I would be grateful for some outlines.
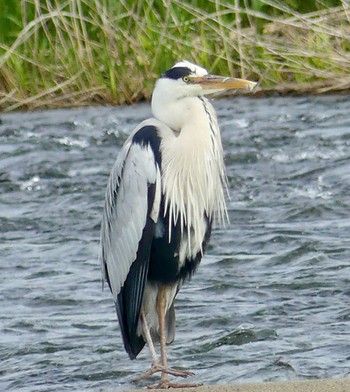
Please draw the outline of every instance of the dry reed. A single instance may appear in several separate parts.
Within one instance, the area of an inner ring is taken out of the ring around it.
[[[9,46],[0,42],[0,108],[7,111],[23,108],[77,106],[106,103],[111,104],[123,104],[149,98],[155,78],[179,59],[188,59],[203,65],[213,72],[249,78],[260,82],[258,91],[297,92],[310,92],[319,93],[329,91],[350,90],[350,5],[344,1],[341,6],[304,14],[295,11],[272,0],[262,1],[283,15],[278,17],[246,7],[239,7],[239,1],[208,0],[210,13],[202,7],[178,0],[166,1],[156,8],[155,2],[116,2],[93,0],[67,0],[67,2],[27,0],[21,2],[21,13],[23,28]]]

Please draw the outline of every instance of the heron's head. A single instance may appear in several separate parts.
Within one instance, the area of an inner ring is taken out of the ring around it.
[[[152,97],[152,110],[155,117],[169,125],[174,129],[180,129],[182,120],[178,116],[184,117],[186,110],[190,111],[191,103],[194,104],[198,101],[191,98],[223,91],[237,89],[253,89],[257,83],[246,80],[209,74],[204,68],[187,61],[183,61],[177,63],[170,69],[163,74],[156,82]]]
[[[257,83],[246,80],[228,77],[213,75],[208,74],[207,70],[199,66],[186,61],[182,61],[177,63],[160,77],[156,83],[154,93],[161,94],[164,98],[168,95],[177,99],[184,97],[210,94],[226,90],[241,89],[253,89]]]

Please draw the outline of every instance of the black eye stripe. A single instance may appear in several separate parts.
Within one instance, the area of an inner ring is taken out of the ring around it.
[[[191,74],[192,72],[190,68],[186,67],[174,67],[164,73],[162,76],[164,78],[174,79],[174,80],[182,78]]]

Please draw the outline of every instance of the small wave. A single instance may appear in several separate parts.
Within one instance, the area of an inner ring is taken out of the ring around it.
[[[70,137],[64,136],[64,137],[57,139],[57,142],[62,145],[72,147],[77,146],[75,147],[85,148],[89,147],[89,142],[86,140],[77,140]]]
[[[42,189],[43,187],[42,182],[41,184],[41,179],[38,175],[34,175],[33,177],[28,180],[21,183],[20,188],[23,191],[37,191]]]

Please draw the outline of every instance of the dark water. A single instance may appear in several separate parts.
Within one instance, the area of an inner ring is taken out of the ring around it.
[[[231,199],[229,205],[231,224],[214,232],[209,250],[192,282],[184,286],[177,300],[177,338],[169,350],[169,362],[176,367],[190,368],[197,373],[191,380],[210,384],[241,383],[256,381],[346,377],[350,374],[350,101],[345,95],[312,98],[230,99],[215,102],[221,124],[229,178]],[[1,115],[0,140],[0,390],[29,391],[94,391],[133,388],[130,379],[149,367],[148,351],[144,350],[137,361],[129,361],[123,349],[111,296],[107,289],[101,293],[100,270],[98,262],[100,220],[107,177],[121,144],[135,125],[150,114],[148,104],[124,108],[100,108]]]

